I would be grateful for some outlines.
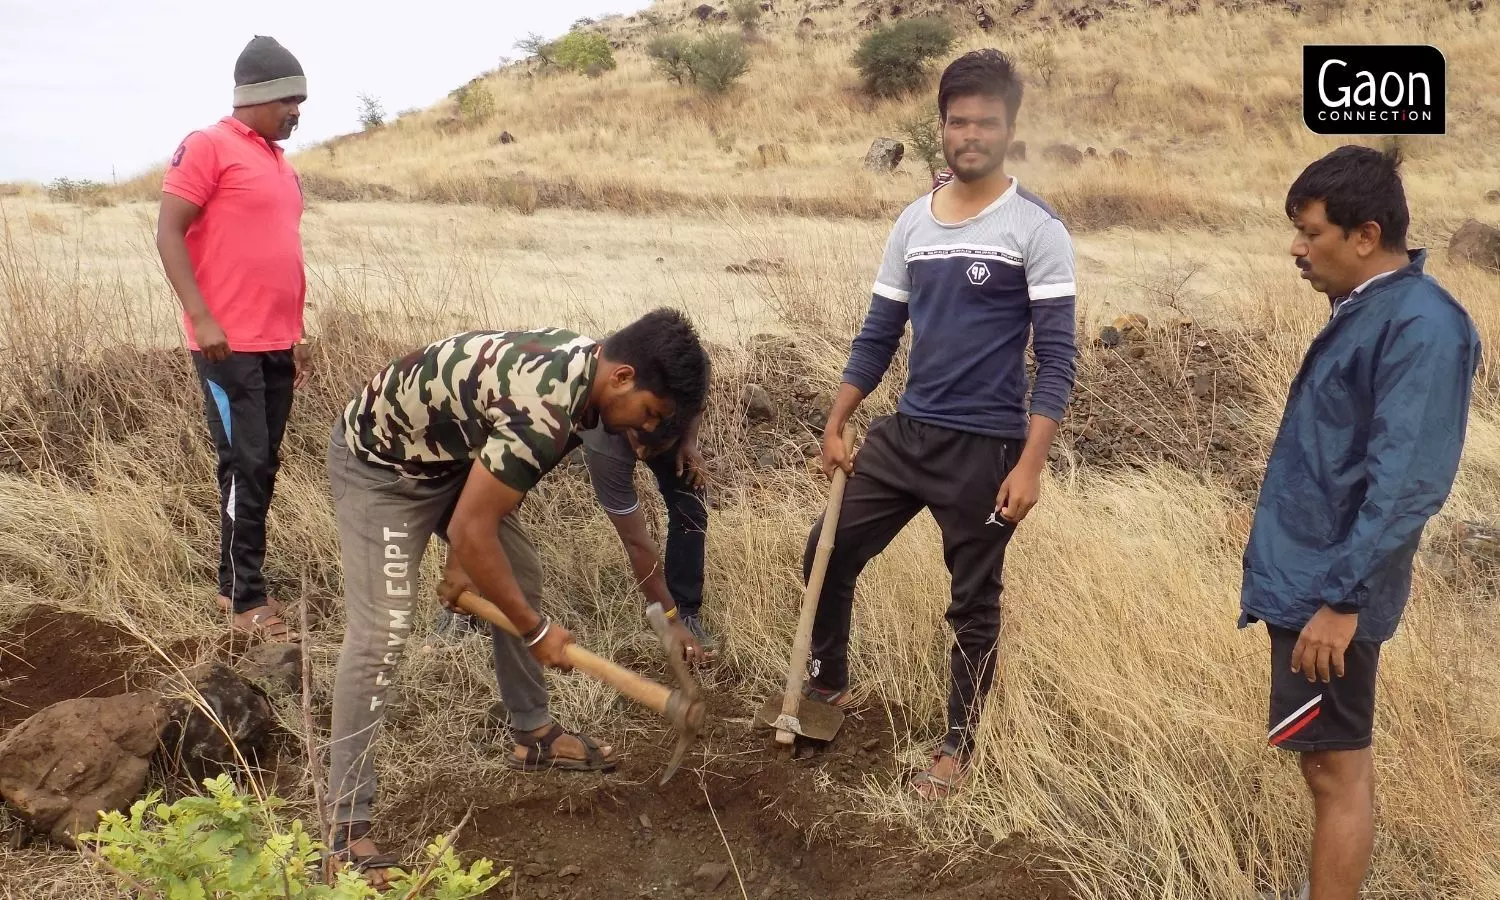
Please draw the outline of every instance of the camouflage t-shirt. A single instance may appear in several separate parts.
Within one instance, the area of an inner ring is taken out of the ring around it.
[[[543,329],[528,331],[473,331],[438,341],[393,362],[376,374],[345,408],[346,443],[357,459],[420,479],[440,478],[468,470],[476,458],[502,482],[522,493],[528,491],[579,442],[574,431],[593,422],[583,422],[586,400],[597,369],[596,341],[564,329]]]

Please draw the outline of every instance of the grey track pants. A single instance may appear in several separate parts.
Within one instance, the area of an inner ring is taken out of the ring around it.
[[[445,539],[447,523],[465,479],[416,480],[361,462],[346,449],[342,425],[335,425],[330,442],[327,467],[337,516],[344,584],[346,627],[334,688],[330,766],[327,799],[335,823],[369,821],[376,790],[373,752],[394,670],[411,635],[411,622],[419,565],[432,535]],[[496,678],[514,730],[529,731],[552,724],[541,668],[518,639],[492,628]],[[512,514],[501,521],[500,540],[519,585],[532,606],[539,609],[543,576],[539,557]]]

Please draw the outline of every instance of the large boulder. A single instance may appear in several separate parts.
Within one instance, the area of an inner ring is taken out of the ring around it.
[[[196,781],[219,774],[245,760],[250,761],[262,750],[275,726],[275,719],[266,697],[241,675],[223,663],[215,661],[203,664],[163,680],[156,688],[167,697],[164,701],[168,719],[162,733],[163,759],[170,767],[183,769]]]
[[[126,809],[140,794],[149,772],[149,760],[157,746],[165,713],[153,693],[132,693],[110,697],[67,700],[47,707],[14,728],[0,744],[0,794],[33,829],[71,847],[73,836],[96,828],[100,812]]]
[[[1470,218],[1450,238],[1448,249],[1451,258],[1496,271],[1500,271],[1500,230]]]
[[[894,139],[883,137],[875,140],[868,150],[863,163],[864,168],[871,171],[888,173],[895,170],[902,160],[904,155],[904,144]]]

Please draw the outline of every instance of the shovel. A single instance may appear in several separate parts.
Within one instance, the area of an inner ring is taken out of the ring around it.
[[[664,717],[678,732],[678,740],[659,785],[664,785],[678,769],[688,748],[703,728],[706,705],[682,658],[681,648],[670,637],[666,618],[659,604],[652,604],[647,617],[666,648],[670,669],[681,685],[677,688],[671,688],[640,675],[572,643],[567,644],[564,652],[568,662],[576,669],[608,685],[626,697]],[[501,610],[488,600],[470,591],[462,591],[456,602],[466,612],[491,623],[512,636],[520,637],[519,632]]]
[[[809,578],[805,590],[797,629],[789,662],[784,695],[770,697],[756,715],[757,721],[776,729],[775,742],[780,745],[791,746],[798,735],[822,742],[832,741],[845,719],[844,711],[834,705],[801,696],[817,606],[837,530],[847,475],[842,467],[834,471],[826,511]],[[852,451],[853,429],[847,424],[842,432],[846,451]]]

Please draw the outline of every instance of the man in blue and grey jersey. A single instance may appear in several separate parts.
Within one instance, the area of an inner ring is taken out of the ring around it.
[[[957,786],[971,752],[979,711],[993,680],[1000,615],[1001,572],[1007,544],[1039,496],[1042,469],[1072,391],[1075,372],[1075,259],[1068,231],[1053,210],[1003,170],[1023,89],[1006,55],[988,48],[965,54],[944,70],[938,94],[945,157],[954,177],[905,208],[889,236],[866,319],[854,342],[823,440],[822,463],[825,474],[840,466],[851,473],[815,622],[807,695],[843,706],[850,699],[847,651],[856,578],[922,508],[929,509],[941,529],[952,599],[945,616],[957,635],[951,650],[947,737],[911,786],[923,798],[943,797]],[[842,428],[864,397],[881,382],[909,321],[912,327],[908,379],[895,414],[873,422],[855,460],[841,438]],[[804,578],[808,574],[822,524],[820,519],[805,545]],[[1029,386],[1026,365],[1028,338],[1036,360],[1035,381]]]

